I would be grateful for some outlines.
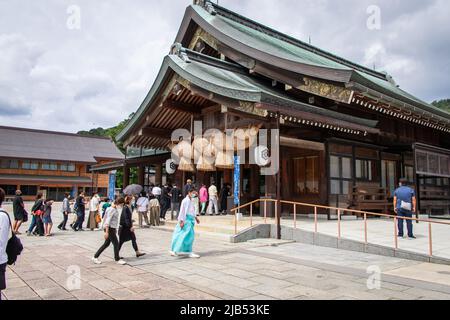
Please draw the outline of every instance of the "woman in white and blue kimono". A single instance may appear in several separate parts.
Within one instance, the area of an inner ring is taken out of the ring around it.
[[[194,232],[195,223],[199,224],[200,222],[197,216],[198,213],[195,205],[195,201],[198,197],[197,191],[195,189],[191,189],[188,193],[186,197],[182,202],[180,207],[180,211],[178,219],[178,223],[175,229],[172,240],[172,244],[170,253],[172,256],[185,255],[189,256],[191,258],[200,258],[200,256],[194,253],[192,249],[195,236],[195,230]]]

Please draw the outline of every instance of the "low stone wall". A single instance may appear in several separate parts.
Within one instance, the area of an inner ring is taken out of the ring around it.
[[[231,236],[230,239],[231,243],[241,243],[256,239],[265,239],[272,238],[271,233],[271,225],[267,224],[263,224],[259,225],[256,225],[241,232],[236,235]]]
[[[393,257],[416,261],[450,265],[450,259],[435,257],[429,257],[428,255],[402,250],[396,250],[392,248],[384,246],[372,244],[366,244],[358,241],[345,239],[339,239],[335,237],[323,234],[282,226],[281,229],[281,236],[282,240],[289,240],[301,243],[318,246],[366,253],[384,256]],[[276,225],[261,224],[245,230],[230,238],[232,243],[240,243],[255,239],[266,238],[276,238]]]

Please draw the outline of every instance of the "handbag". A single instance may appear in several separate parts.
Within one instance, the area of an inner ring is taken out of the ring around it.
[[[100,214],[96,213],[95,216],[95,221],[98,225],[99,224],[102,222],[102,218],[101,218]]]
[[[24,224],[26,222],[28,222],[28,213],[25,209],[23,212],[23,220]]]

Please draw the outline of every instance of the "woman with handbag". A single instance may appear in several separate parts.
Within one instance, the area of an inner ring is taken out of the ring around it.
[[[125,242],[131,241],[134,250],[137,258],[141,257],[145,255],[145,253],[141,253],[138,248],[138,247],[134,230],[132,216],[131,205],[132,197],[128,195],[125,199],[125,204],[123,208],[122,213],[120,217],[120,225],[118,235],[119,233],[119,251]]]
[[[13,207],[14,219],[13,232],[18,235],[22,234],[19,231],[21,225],[28,220],[27,214],[25,209],[21,190],[17,190],[15,193],[15,197],[13,201]]]
[[[98,227],[100,221],[101,223],[101,218],[99,214],[100,198],[98,194],[99,193],[94,193],[89,203],[89,210],[90,212],[87,224],[87,226],[91,231],[98,230]]]
[[[28,230],[27,233],[28,236],[34,235],[38,235],[38,234],[42,236],[44,235],[44,230],[41,215],[43,215],[43,192],[42,194],[41,192],[37,194],[35,202],[31,210],[32,218],[32,220]]]

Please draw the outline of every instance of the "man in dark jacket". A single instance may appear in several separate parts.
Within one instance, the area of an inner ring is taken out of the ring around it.
[[[21,190],[17,190],[15,194],[15,197],[13,201],[13,212],[15,221],[14,222],[13,228],[13,232],[18,235],[20,235],[19,229],[23,222],[26,222],[26,214],[22,197],[22,193]]]
[[[84,192],[80,192],[79,196],[77,197],[75,205],[76,207],[76,211],[77,219],[74,225],[72,225],[72,229],[75,231],[84,231],[83,228],[83,223],[85,219],[85,203],[86,205],[85,198],[85,194]]]
[[[181,190],[175,185],[173,185],[172,189],[169,194],[171,198],[171,220],[173,220],[178,216],[182,194]],[[175,215],[176,212],[176,217]]]

